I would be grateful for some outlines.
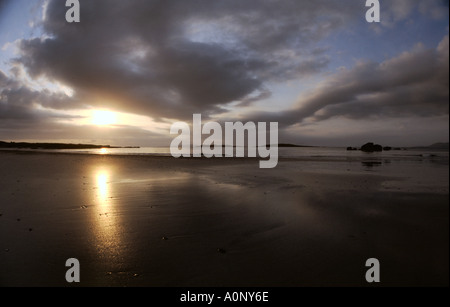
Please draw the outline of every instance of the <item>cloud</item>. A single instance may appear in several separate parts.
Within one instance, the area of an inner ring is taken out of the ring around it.
[[[56,112],[55,109],[59,109],[61,105],[66,105],[71,103],[71,97],[60,93],[53,93],[47,89],[39,90],[35,90],[26,85],[21,81],[8,77],[5,73],[0,70],[0,120],[4,123],[13,124],[11,122],[22,121],[34,124],[51,119],[73,118],[73,117]]]
[[[275,113],[254,113],[250,117],[263,121],[278,120],[283,127],[310,122],[317,122],[336,117],[351,119],[379,119],[409,117],[428,117],[444,115],[448,115],[449,83],[449,38],[447,34],[436,49],[427,49],[420,45],[409,51],[380,63],[369,61],[360,62],[350,69],[345,68],[321,82],[318,86],[300,98],[295,107],[288,110]]]
[[[201,112],[205,115],[222,112],[224,106],[235,101],[247,103],[255,100],[254,92],[261,92],[260,99],[268,98],[267,84],[271,82],[282,82],[317,73],[326,68],[330,60],[322,53],[314,51],[316,43],[355,18],[355,11],[361,8],[352,1],[302,1],[294,0],[274,1],[270,0],[248,1],[211,1],[199,0],[170,2],[133,0],[129,1],[98,0],[83,2],[81,6],[81,24],[67,24],[64,18],[66,9],[62,1],[50,1],[47,6],[43,23],[46,38],[22,40],[19,45],[22,54],[15,62],[22,64],[33,79],[41,76],[64,83],[74,89],[76,99],[98,107],[106,105],[120,111],[149,115],[155,118],[190,118],[194,112]]]
[[[413,22],[416,17],[421,15],[435,20],[440,20],[447,16],[448,16],[448,0],[429,0],[425,1],[415,0],[396,0],[394,1],[385,1],[381,2],[381,22],[379,25],[373,24],[374,29],[380,30],[380,26],[389,28],[393,28],[397,23],[407,21]]]

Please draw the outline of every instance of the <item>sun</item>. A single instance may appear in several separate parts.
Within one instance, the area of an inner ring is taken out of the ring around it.
[[[112,125],[116,123],[117,123],[117,117],[115,113],[110,111],[97,110],[92,112],[92,123],[99,126]]]

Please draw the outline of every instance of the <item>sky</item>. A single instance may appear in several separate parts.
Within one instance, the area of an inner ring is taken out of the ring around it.
[[[364,0],[171,0],[80,0],[80,23],[68,23],[65,18],[67,8],[64,0],[0,0],[0,140],[13,141],[90,143],[120,146],[169,146],[174,136],[169,135],[171,124],[180,121],[192,123],[193,114],[201,114],[204,121],[279,122],[279,142],[321,146],[360,146],[368,141],[388,146],[417,146],[449,141],[449,17],[447,0],[381,0],[381,23],[368,23],[365,18],[367,8]]]

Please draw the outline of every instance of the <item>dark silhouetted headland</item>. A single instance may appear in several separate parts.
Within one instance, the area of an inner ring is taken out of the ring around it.
[[[431,149],[448,150],[449,148],[449,144],[448,142],[446,143],[436,143],[429,146],[427,147]]]
[[[37,143],[17,142],[19,143],[13,142],[6,142],[0,141],[0,148],[17,149],[75,149],[90,149],[113,148],[139,148],[137,147],[116,147],[108,145],[81,144],[76,144],[54,143]]]

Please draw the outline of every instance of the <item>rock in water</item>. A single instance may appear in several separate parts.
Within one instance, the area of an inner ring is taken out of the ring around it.
[[[222,254],[225,254],[226,252],[226,250],[219,248],[218,247],[217,252],[218,252]]]
[[[380,145],[372,143],[367,143],[361,147],[361,150],[365,152],[379,152],[383,151],[383,147]]]

